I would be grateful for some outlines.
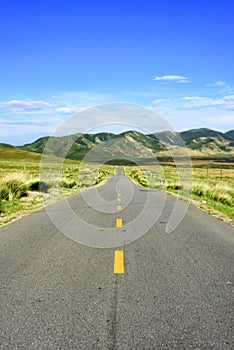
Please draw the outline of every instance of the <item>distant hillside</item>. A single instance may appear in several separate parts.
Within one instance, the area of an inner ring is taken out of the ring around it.
[[[198,129],[193,129],[181,132],[180,135],[186,144],[188,144],[192,141],[203,137],[208,138],[210,138],[211,137],[220,139],[225,138],[225,134],[224,134],[220,132],[205,128],[200,128]]]
[[[26,162],[39,162],[41,158],[41,155],[37,153],[30,152],[19,149],[13,146],[7,147],[2,147],[2,144],[0,144],[0,161],[16,161],[21,163]]]
[[[234,130],[231,130],[225,133],[226,137],[228,137],[231,141],[231,146],[234,146]]]
[[[129,157],[134,159],[145,158],[151,158],[156,156],[162,156],[169,155],[170,148],[179,154],[184,152],[185,146],[190,156],[200,156],[202,157],[211,155],[226,156],[234,155],[234,130],[230,130],[225,133],[205,128],[195,129],[179,132],[174,132],[166,131],[158,133],[146,135],[136,131],[128,131],[120,134],[116,134],[104,132],[95,134],[76,134],[68,136],[58,137],[43,137],[30,144],[18,147],[21,150],[39,153],[45,152],[50,155],[76,160],[81,160],[87,154],[94,160],[100,160]],[[14,146],[7,145],[3,148],[8,148]]]
[[[76,160],[80,160],[91,150],[93,150],[92,155],[95,159],[116,158],[125,156],[137,158],[153,157],[155,153],[166,150],[165,145],[156,137],[152,135],[144,135],[136,131],[128,131],[118,135],[111,133],[83,134],[79,134],[61,137],[47,137],[41,138],[30,144],[18,147],[21,149],[41,153],[45,150],[46,154],[57,155],[55,156],[65,157]]]
[[[225,133],[205,128],[199,129],[194,129],[186,131],[179,133],[184,142],[186,146],[190,151],[191,155],[192,154],[196,151],[202,154],[216,154],[229,153],[233,153],[234,149],[233,148],[233,143],[234,139],[232,137],[234,131],[230,131]]]
[[[21,164],[30,163],[34,163],[38,164],[40,163],[42,154],[39,153],[22,150],[18,148],[11,145],[9,145],[6,147],[2,147],[2,144],[0,144],[0,162],[17,162],[18,164],[23,163]],[[57,163],[59,159],[55,156],[46,156],[46,159],[51,163]],[[68,163],[74,164],[74,161],[67,159],[66,163],[70,164]]]
[[[10,148],[14,148],[16,147],[9,144],[4,143],[0,143],[0,149]]]

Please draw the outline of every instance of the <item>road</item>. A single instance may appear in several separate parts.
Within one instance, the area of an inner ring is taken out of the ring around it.
[[[176,198],[156,191],[149,191],[133,184],[119,169],[118,175],[112,177],[104,184],[72,196],[66,201],[62,200],[1,228],[0,233],[0,349],[166,349],[233,349],[234,343],[233,297],[234,287],[234,228],[190,205],[183,220],[172,233],[165,232]],[[140,232],[146,229],[146,223],[152,226],[144,235]],[[68,238],[70,232],[74,236],[78,243]],[[81,225],[77,224],[77,218],[81,219]],[[58,227],[67,230],[63,234]],[[113,238],[113,246],[111,247],[111,234]],[[184,202],[179,200],[182,209]],[[69,204],[70,210],[66,207],[65,202]],[[150,203],[145,207],[148,197]],[[120,240],[122,246],[116,246]],[[153,216],[157,221],[152,223]],[[90,246],[85,245],[86,239]]]

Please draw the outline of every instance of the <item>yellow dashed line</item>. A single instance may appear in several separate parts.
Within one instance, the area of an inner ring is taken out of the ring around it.
[[[122,198],[117,198],[117,202],[118,200],[120,203],[121,199]]]
[[[121,210],[122,209],[121,205],[118,205],[117,208],[117,210]]]
[[[122,218],[117,218],[116,221],[116,227],[122,227]]]
[[[124,272],[124,254],[123,250],[116,250],[114,253],[114,273],[117,274],[123,274]]]

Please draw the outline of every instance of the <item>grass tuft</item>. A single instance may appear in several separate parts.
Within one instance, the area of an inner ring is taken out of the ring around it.
[[[221,183],[214,184],[214,183],[209,184],[201,182],[198,182],[194,184],[193,189],[193,194],[194,194],[200,197],[205,197],[213,200],[217,202],[231,206],[234,204],[234,194],[231,186]]]
[[[0,200],[15,201],[13,200],[18,199],[23,196],[27,195],[27,187],[25,179],[23,175],[19,173],[14,173],[16,174],[11,174],[7,175],[0,180]]]

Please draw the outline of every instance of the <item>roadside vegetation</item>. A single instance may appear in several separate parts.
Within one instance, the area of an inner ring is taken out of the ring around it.
[[[56,176],[57,172],[58,164],[56,157],[48,157],[46,167],[43,171],[43,177],[40,179],[40,165],[41,155],[24,151],[13,150],[0,150],[0,225],[19,217],[30,211],[41,207],[50,202],[78,192],[83,188],[97,185],[106,180],[109,175],[116,173],[117,167],[106,165],[100,166],[100,164],[84,164],[77,161],[66,160],[60,170],[60,176]]]
[[[45,204],[60,198],[76,193],[82,189],[97,185],[104,181],[111,175],[117,173],[117,166],[95,164],[93,163],[85,164],[78,161],[66,159],[60,170],[58,172],[58,158],[52,156],[48,156],[42,178],[40,175],[40,167],[41,155],[39,154],[20,150],[14,148],[10,149],[0,149],[0,225],[31,211],[41,207]],[[178,178],[177,169],[173,163],[167,162],[155,165],[129,166],[124,166],[124,172],[129,176],[137,183],[142,186],[169,192],[193,201],[199,207],[233,224],[234,220],[234,164],[230,162],[211,162],[204,160],[199,161],[194,161],[192,165],[193,173],[192,178],[189,177],[188,170],[183,162],[179,163],[181,178]]]
[[[129,176],[136,182],[142,186],[165,191],[190,199],[199,207],[233,224],[234,222],[234,163],[214,163],[202,161],[198,162],[193,161],[192,168],[193,175],[191,179],[186,172],[186,167],[183,166],[183,163],[179,164],[179,171],[181,175],[181,179],[179,181],[177,169],[173,163],[165,163],[160,165],[140,166],[142,167],[130,166],[125,167],[125,173]]]

